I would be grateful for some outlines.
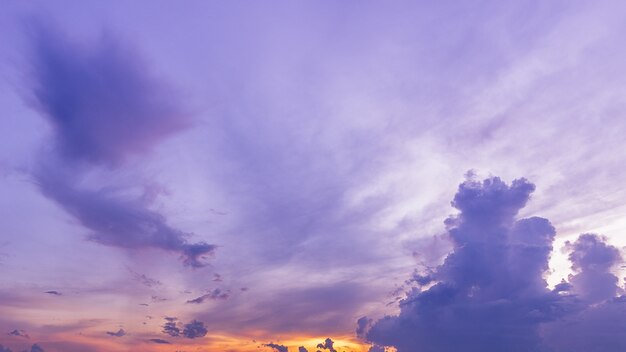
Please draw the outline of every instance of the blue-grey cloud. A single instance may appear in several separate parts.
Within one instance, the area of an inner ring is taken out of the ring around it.
[[[206,243],[189,243],[187,238],[191,235],[169,225],[164,215],[149,208],[151,199],[147,197],[132,199],[115,194],[105,188],[87,189],[76,186],[87,172],[103,167],[118,170],[130,156],[146,153],[162,140],[189,125],[189,119],[176,96],[175,91],[153,74],[135,51],[106,34],[90,45],[75,44],[52,28],[46,27],[34,31],[33,37],[34,46],[32,66],[34,106],[53,128],[54,138],[50,154],[45,156],[34,174],[43,194],[56,202],[91,231],[89,239],[102,244],[130,249],[155,248],[179,253],[185,265],[198,268],[205,264],[202,259],[212,254],[216,247]]]
[[[446,219],[445,223],[449,237],[453,243],[453,250],[441,265],[425,275],[429,279],[411,290],[400,303],[400,315],[389,316],[372,323],[365,316],[357,321],[357,333],[373,343],[374,350],[393,345],[398,351],[453,352],[461,350],[469,352],[526,351],[550,351],[551,346],[557,346],[556,351],[613,351],[626,344],[625,334],[607,326],[623,308],[625,299],[616,296],[622,291],[617,287],[618,279],[609,270],[622,260],[617,248],[606,244],[605,239],[596,235],[584,234],[576,241],[567,245],[574,274],[553,289],[549,289],[543,275],[547,271],[555,230],[547,219],[536,217],[516,219],[518,212],[524,207],[536,187],[525,179],[514,180],[510,186],[494,176],[481,182],[470,179],[460,185],[452,203],[459,213]],[[584,326],[586,330],[578,337],[567,339],[567,330],[578,330]],[[584,339],[586,348],[576,347],[568,341]],[[605,327],[592,327],[597,322],[604,322]]]
[[[330,352],[337,352],[336,348],[335,350],[334,347],[334,342],[332,339],[328,338],[327,337],[323,343],[319,343],[316,347],[319,349],[325,349],[329,351]]]
[[[177,325],[177,321],[178,319],[174,317],[165,317],[166,322],[163,326],[162,332],[173,337],[176,337],[180,335],[180,329]]]
[[[219,288],[215,288],[208,293],[206,294],[191,300],[189,300],[185,303],[192,304],[198,304],[202,303],[206,300],[224,300],[229,298],[229,292],[225,292],[223,291]]]
[[[262,345],[273,349],[277,352],[288,352],[288,347],[286,347],[286,346],[273,343],[270,343]]]
[[[107,331],[106,334],[116,337],[122,337],[126,335],[126,334],[125,330],[120,328],[117,332],[115,332]]]
[[[152,338],[154,339],[150,339],[147,341],[157,344],[172,344],[169,341],[157,338]]]
[[[27,338],[28,340],[29,336],[26,332],[26,331],[18,329],[14,329],[14,330],[8,333],[9,334],[7,335],[20,337]]]
[[[192,339],[200,337],[204,337],[208,332],[208,330],[203,322],[195,320],[193,320],[193,321],[187,324],[185,324],[182,333],[184,337]]]

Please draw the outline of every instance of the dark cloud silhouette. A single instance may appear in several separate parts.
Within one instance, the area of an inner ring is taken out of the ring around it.
[[[305,347],[301,346],[298,348],[298,352],[308,352],[308,351]]]
[[[25,350],[22,352],[45,352],[45,350],[37,344],[33,344],[29,350]],[[2,345],[0,343],[0,352],[13,352],[10,348],[6,348]]]
[[[129,199],[105,188],[89,189],[78,187],[81,179],[87,172],[104,166],[113,171],[119,169],[128,157],[145,153],[162,140],[189,125],[189,118],[180,106],[174,91],[153,75],[135,52],[109,36],[104,35],[92,45],[80,45],[71,42],[52,28],[41,28],[34,31],[34,52],[32,65],[34,105],[54,129],[54,142],[51,154],[44,157],[34,175],[44,195],[56,202],[91,231],[90,239],[101,244],[131,249],[154,248],[180,253],[184,264],[191,267],[200,267],[206,264],[201,260],[214,252],[216,246],[205,243],[188,243],[189,234],[168,225],[165,216],[149,208],[153,195]]]
[[[23,330],[16,329],[8,333],[8,335],[13,336],[21,337],[29,339],[29,335]]]
[[[198,320],[193,320],[193,321],[189,323],[184,325],[184,328],[182,333],[184,337],[192,339],[205,336],[206,335],[208,331],[203,322],[197,321]]]
[[[60,296],[63,294],[58,291],[53,290],[49,291],[44,292],[44,293],[52,295]]]
[[[45,352],[43,348],[36,344],[35,344],[31,346],[30,352]]]
[[[151,343],[162,344],[172,344],[169,341],[157,338],[153,338],[155,339],[150,339],[147,341],[153,342]]]
[[[273,343],[267,343],[269,344],[265,344],[262,346],[266,346],[271,348],[278,352],[288,352],[288,347],[286,347],[286,346]]]
[[[115,332],[107,331],[106,334],[117,337],[122,337],[126,335],[126,334],[125,330],[120,328],[117,332]]]
[[[207,294],[201,296],[192,300],[189,300],[185,303],[192,304],[198,304],[202,303],[206,300],[221,300],[228,299],[229,295],[229,293],[227,292],[223,292],[221,289],[217,288],[211,291]]]
[[[550,346],[557,346],[556,351],[616,351],[626,345],[626,333],[611,334],[618,329],[609,325],[624,309],[626,299],[615,296],[622,291],[617,286],[618,279],[609,270],[621,261],[619,250],[605,243],[605,238],[589,234],[581,235],[578,240],[567,245],[574,274],[550,291],[542,275],[547,271],[555,230],[547,219],[535,217],[516,220],[517,213],[524,207],[535,187],[525,179],[517,179],[510,186],[494,176],[481,182],[470,179],[461,184],[451,204],[461,212],[445,220],[449,237],[453,243],[453,250],[441,265],[418,277],[429,278],[418,283],[400,303],[400,315],[388,316],[374,322],[363,316],[357,322],[357,333],[373,343],[372,351],[384,351],[383,346],[395,346],[399,351],[446,352],[551,351]],[[576,337],[567,339],[568,334],[579,329],[585,331]],[[586,340],[578,348],[571,340]]]
[[[326,349],[330,351],[328,352],[336,352],[338,351],[334,349],[334,342],[332,339],[328,338],[327,337],[323,343],[319,343],[316,347],[319,349]]]
[[[33,90],[36,106],[55,130],[56,146],[65,158],[95,164],[119,164],[131,154],[140,154],[150,150],[155,144],[189,125],[188,117],[181,107],[175,91],[146,69],[147,65],[133,49],[108,35],[103,35],[90,45],[83,45],[72,42],[49,26],[43,26],[33,31],[34,46],[33,73],[35,80]]]
[[[163,328],[162,332],[173,337],[179,336],[181,331],[180,330],[177,325],[177,321],[178,319],[174,317],[165,317],[166,322],[163,326]]]
[[[165,317],[166,322],[163,326],[162,332],[168,335],[173,337],[177,337],[182,336],[187,338],[192,339],[205,336],[208,332],[208,330],[203,322],[195,320],[189,323],[185,324],[179,323],[178,318],[172,317]]]

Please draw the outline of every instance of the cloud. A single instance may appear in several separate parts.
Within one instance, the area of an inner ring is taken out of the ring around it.
[[[117,337],[122,337],[126,335],[126,334],[125,330],[120,328],[117,332],[115,332],[107,331],[106,334]]]
[[[298,348],[298,352],[308,352],[308,351],[305,347],[301,346]]]
[[[190,300],[189,300],[185,303],[192,304],[198,304],[203,303],[206,299],[213,300],[221,300],[228,299],[230,293],[221,291],[221,289],[217,288],[215,289],[214,289],[209,293],[194,299]]]
[[[174,317],[165,317],[166,322],[163,326],[163,328],[162,332],[169,335],[173,337],[176,337],[180,335],[180,330],[177,326],[177,321],[178,319]]]
[[[273,343],[267,343],[269,344],[265,344],[262,346],[266,346],[271,348],[278,352],[288,352],[288,347],[286,347],[286,346]]]
[[[45,352],[43,348],[36,344],[35,344],[31,346],[30,352]]]
[[[317,345],[317,348],[322,349],[326,349],[330,351],[328,352],[336,352],[338,351],[334,349],[334,342],[332,339],[328,338],[326,338],[324,342]]]
[[[205,336],[208,332],[208,330],[203,322],[195,320],[189,323],[185,324],[180,324],[177,318],[173,317],[165,317],[166,322],[163,326],[162,332],[168,335],[173,337],[177,337],[182,336],[187,338],[192,339]]]
[[[208,331],[203,322],[197,321],[198,320],[193,320],[193,321],[189,323],[184,325],[183,334],[184,337],[192,339],[205,336],[206,335]]]
[[[613,351],[626,344],[626,333],[612,334],[610,326],[594,327],[592,323],[615,321],[616,313],[624,310],[626,298],[618,297],[617,279],[609,270],[622,260],[617,248],[606,244],[604,237],[588,234],[581,235],[574,243],[567,243],[574,274],[550,291],[542,275],[547,271],[555,230],[547,219],[536,217],[516,219],[517,214],[526,205],[535,186],[524,179],[515,180],[509,185],[495,176],[481,182],[470,179],[461,184],[451,204],[459,213],[444,220],[448,234],[453,244],[453,250],[441,265],[427,272],[428,280],[412,289],[400,303],[400,313],[396,316],[388,316],[372,323],[366,316],[357,320],[357,334],[366,337],[378,352],[385,346],[397,347],[398,351],[449,352],[462,350],[467,352],[514,351],[549,351],[549,346],[560,346],[555,350],[582,351]],[[568,330],[577,330],[584,326],[587,330],[572,340],[586,340],[586,348],[574,347],[567,338]]]
[[[61,292],[53,290],[49,291],[44,292],[44,293],[52,295],[61,296],[62,294]]]
[[[568,259],[572,262],[572,269],[575,274],[569,277],[569,282],[572,286],[572,292],[582,299],[590,303],[597,303],[615,297],[620,290],[618,286],[618,279],[610,270],[623,260],[618,249],[612,246],[606,244],[606,238],[593,234],[583,234],[573,243],[567,243],[567,247],[571,252]]]
[[[97,165],[102,164],[116,165],[124,161],[129,155],[146,153],[160,141],[188,126],[189,118],[182,108],[174,90],[153,74],[135,50],[109,35],[103,35],[90,45],[83,45],[72,42],[49,26],[33,31],[34,44],[33,73],[35,79],[33,92],[37,108],[54,129],[57,148],[64,158]]]
[[[151,343],[162,344],[172,344],[169,341],[157,338],[153,338],[155,339],[150,339],[147,341],[153,342]]]
[[[21,330],[16,329],[8,333],[9,334],[7,335],[20,337],[27,338],[28,340],[29,336],[26,332],[27,331]]]
[[[105,34],[89,45],[73,43],[52,28],[41,26],[33,33],[34,51],[32,66],[34,106],[53,128],[53,146],[41,160],[34,174],[43,195],[53,200],[91,231],[90,239],[101,244],[129,249],[155,248],[179,253],[185,266],[197,268],[205,265],[202,259],[213,254],[216,246],[205,243],[189,243],[187,238],[191,235],[169,225],[164,215],[149,208],[154,197],[148,186],[139,185],[146,189],[144,196],[130,199],[110,190],[125,187],[85,188],[78,186],[87,174],[104,168],[118,172],[129,157],[145,154],[161,141],[188,126],[190,122],[174,90],[155,76],[135,51]]]

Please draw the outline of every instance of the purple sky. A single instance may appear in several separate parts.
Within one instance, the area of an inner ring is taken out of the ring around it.
[[[0,8],[0,352],[243,351],[556,352],[626,351],[626,310],[622,249],[626,244],[626,190],[624,176],[626,161],[626,5],[621,1],[465,1],[304,1],[300,2],[4,1]]]

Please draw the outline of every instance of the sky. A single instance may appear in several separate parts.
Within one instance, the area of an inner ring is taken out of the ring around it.
[[[0,0],[0,352],[244,351],[396,352],[612,352],[626,349],[625,245],[626,85],[626,4],[622,1],[428,1],[28,1]]]

